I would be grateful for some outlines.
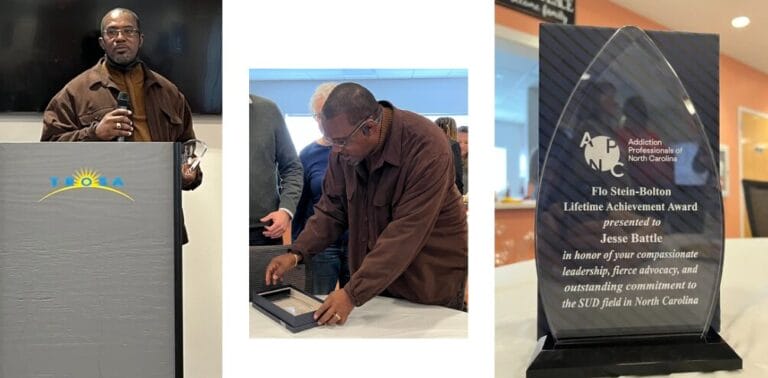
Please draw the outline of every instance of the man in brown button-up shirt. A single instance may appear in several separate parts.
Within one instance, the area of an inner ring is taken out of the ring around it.
[[[323,195],[299,238],[294,242],[292,252],[274,258],[266,269],[265,278],[268,284],[275,282],[299,262],[322,250],[349,227],[349,265],[352,275],[347,285],[329,295],[315,315],[320,324],[343,324],[354,306],[360,306],[377,295],[383,294],[425,304],[432,304],[464,309],[464,290],[467,274],[467,236],[466,213],[455,185],[451,150],[444,135],[430,120],[411,112],[398,109],[387,102],[377,102],[368,90],[356,83],[345,83],[337,86],[330,94],[322,111],[322,125],[326,139],[333,145],[323,188]]]
[[[119,140],[134,141],[185,142],[195,138],[190,108],[184,96],[174,84],[148,67],[138,58],[144,39],[138,15],[129,9],[116,8],[106,12],[101,21],[101,35],[98,42],[106,54],[96,64],[73,79],[51,99],[44,112],[41,141],[115,141]],[[193,190],[201,184],[203,175],[199,165],[194,170],[186,163],[181,168],[181,182],[183,190]],[[117,99],[121,91],[129,95],[131,110],[119,107]],[[185,226],[182,241],[187,244],[188,239]]]

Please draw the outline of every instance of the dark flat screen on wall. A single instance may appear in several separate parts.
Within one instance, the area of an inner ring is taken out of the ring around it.
[[[221,0],[164,0],[160,1],[128,0],[118,2],[90,0],[4,0],[0,20],[0,112],[42,112],[50,100],[67,82],[83,71],[93,66],[104,53],[98,43],[100,20],[111,8],[120,7],[131,9],[139,15],[145,41],[139,55],[149,67],[172,81],[185,95],[194,114],[221,114],[222,36],[222,21]]]

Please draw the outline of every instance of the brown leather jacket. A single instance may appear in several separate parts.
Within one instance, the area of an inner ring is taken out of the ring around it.
[[[95,135],[95,127],[104,115],[117,107],[117,95],[120,91],[115,83],[111,81],[103,66],[105,58],[102,58],[91,68],[82,73],[69,82],[50,101],[43,114],[43,127],[41,141],[100,141]],[[190,108],[184,96],[173,83],[144,65],[145,79],[144,88],[146,115],[152,141],[167,142],[182,142],[195,138]],[[196,180],[182,189],[189,190],[196,188],[202,181],[202,172],[198,173]]]

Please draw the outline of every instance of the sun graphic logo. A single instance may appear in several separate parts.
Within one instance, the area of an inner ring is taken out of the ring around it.
[[[121,196],[133,202],[133,198],[119,189],[117,189],[124,186],[123,180],[120,176],[116,176],[110,180],[106,177],[101,175],[98,171],[92,169],[84,168],[76,171],[73,175],[62,178],[55,176],[50,176],[50,186],[55,189],[42,197],[38,202],[41,202],[53,196],[66,191],[88,189],[104,190]]]
[[[584,149],[584,156],[587,163],[594,171],[603,172],[609,171],[614,177],[621,177],[625,174],[617,169],[624,166],[620,161],[621,155],[617,142],[607,136],[599,136],[592,138],[588,132],[585,132],[579,147]]]

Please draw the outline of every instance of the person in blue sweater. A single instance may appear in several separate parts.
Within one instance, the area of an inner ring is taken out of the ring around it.
[[[306,222],[314,213],[314,206],[319,200],[322,194],[323,181],[328,164],[328,158],[332,147],[321,138],[307,145],[300,153],[299,157],[304,170],[304,185],[293,222],[292,229],[293,241],[297,238],[302,231]],[[348,233],[346,231],[342,236],[326,249],[307,262],[307,286],[313,294],[322,295],[328,294],[334,290],[338,281],[339,287],[343,287],[350,280],[347,246]],[[336,83],[327,82],[318,86],[310,100],[309,107],[316,120],[330,92],[335,88]]]

